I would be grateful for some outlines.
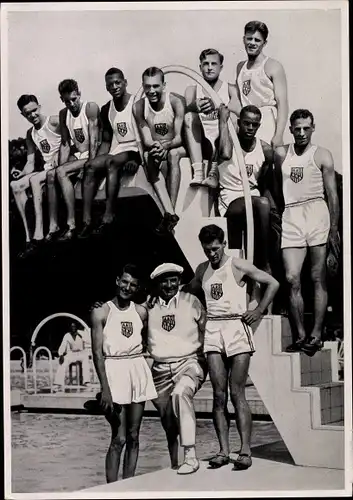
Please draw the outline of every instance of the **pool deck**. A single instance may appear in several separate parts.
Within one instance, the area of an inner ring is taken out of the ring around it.
[[[220,469],[214,470],[209,470],[207,462],[202,462],[199,471],[187,476],[180,476],[174,470],[166,469],[124,480],[75,492],[79,495],[85,494],[85,498],[97,498],[96,494],[104,495],[104,498],[119,498],[126,494],[125,498],[133,498],[136,494],[139,499],[152,494],[154,498],[163,498],[166,493],[183,496],[210,497],[220,491],[224,497],[235,497],[234,493],[240,491],[254,496],[260,492],[271,492],[271,496],[275,496],[283,492],[295,492],[295,497],[306,496],[308,491],[323,491],[325,495],[340,496],[345,496],[344,491],[344,471],[339,470],[297,466],[253,457],[253,466],[246,471],[232,471],[232,465],[226,466]]]

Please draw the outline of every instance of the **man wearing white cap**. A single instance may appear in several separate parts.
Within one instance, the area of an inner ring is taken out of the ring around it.
[[[172,468],[178,470],[178,474],[189,474],[197,471],[199,467],[199,462],[196,456],[195,444],[196,438],[196,420],[193,399],[194,395],[200,388],[205,379],[206,373],[206,364],[203,355],[203,340],[206,318],[205,311],[200,301],[193,295],[180,290],[182,267],[171,263],[164,263],[156,268],[150,276],[155,286],[157,300],[149,312],[148,329],[148,350],[154,361],[152,368],[153,381],[159,397],[153,401],[160,414],[162,423],[166,433]],[[184,463],[178,468],[178,437],[180,433],[180,445],[184,448]]]

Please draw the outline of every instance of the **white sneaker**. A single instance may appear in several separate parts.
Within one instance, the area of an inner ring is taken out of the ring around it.
[[[200,466],[200,461],[196,458],[186,458],[184,462],[179,468],[176,474],[185,475],[193,473],[194,473],[198,470]]]

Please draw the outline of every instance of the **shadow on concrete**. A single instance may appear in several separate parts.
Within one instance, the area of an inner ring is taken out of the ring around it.
[[[259,458],[288,464],[295,465],[294,461],[285,444],[282,440],[274,442],[257,446],[252,448],[252,456],[255,458]]]

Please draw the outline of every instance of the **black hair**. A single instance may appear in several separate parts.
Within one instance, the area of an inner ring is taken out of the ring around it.
[[[73,92],[79,92],[79,89],[78,84],[75,80],[71,79],[65,79],[59,83],[58,90],[60,95]]]
[[[260,117],[260,119],[262,118],[262,114],[259,108],[253,105],[248,105],[244,107],[241,110],[239,117],[240,121],[243,118],[246,113],[252,113]]]
[[[124,273],[129,274],[134,278],[140,280],[142,279],[142,274],[140,269],[135,264],[129,263],[123,267],[123,268],[120,274],[121,277]]]
[[[162,70],[160,68],[152,66],[152,67],[147,68],[143,73],[142,76],[142,81],[143,81],[145,77],[151,77],[159,75],[161,76],[162,82],[164,82],[164,74]]]
[[[220,62],[221,66],[222,65],[224,60],[224,56],[218,51],[216,49],[210,48],[208,49],[204,49],[201,53],[199,57],[200,62],[202,63],[203,60],[209,55],[218,55]]]
[[[302,118],[304,119],[309,118],[311,119],[312,124],[314,124],[314,117],[312,113],[309,110],[305,109],[297,109],[291,114],[290,119],[290,123],[292,126],[295,121],[296,120]]]
[[[118,74],[122,79],[126,79],[125,78],[123,71],[115,67],[111,67],[113,68],[108,69],[106,73],[105,72],[105,77],[110,76],[116,74]]]
[[[255,33],[256,31],[260,32],[263,37],[264,41],[266,41],[268,37],[269,31],[265,23],[258,21],[250,21],[245,25],[244,32],[246,35],[246,32]]]
[[[202,245],[204,244],[208,244],[214,241],[214,240],[218,240],[221,243],[223,243],[225,235],[223,229],[216,225],[212,224],[208,225],[201,228],[198,238]]]
[[[36,96],[31,94],[25,94],[20,96],[17,102],[17,105],[21,112],[22,112],[23,107],[32,102],[39,104]]]

